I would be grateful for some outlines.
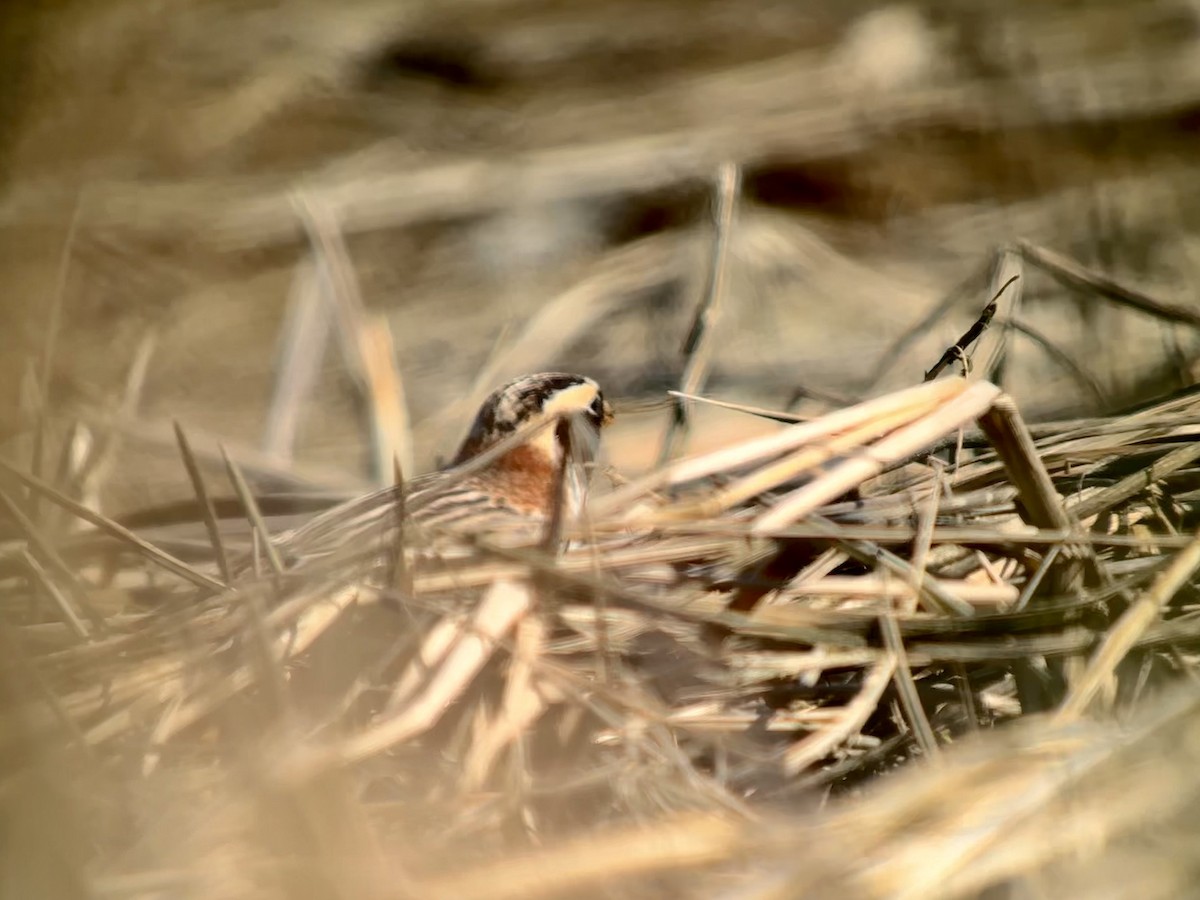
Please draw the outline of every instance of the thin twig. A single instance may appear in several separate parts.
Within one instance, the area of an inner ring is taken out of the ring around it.
[[[998,318],[994,323],[1009,328],[1014,332],[1022,335],[1037,346],[1072,377],[1080,386],[1090,394],[1096,406],[1101,409],[1110,409],[1109,397],[1099,381],[1049,338],[1038,330],[1027,324],[1018,320]]]
[[[82,640],[89,640],[92,635],[88,626],[75,611],[68,599],[41,564],[28,549],[23,549],[21,555],[32,575],[58,609],[63,620],[74,634]],[[7,504],[11,502],[7,495],[0,495]]]
[[[895,661],[893,679],[901,702],[916,740],[927,758],[936,759],[940,757],[940,748],[921,701],[909,664],[900,630],[893,614],[884,614],[879,620],[884,645]]]
[[[0,469],[20,481],[27,487],[66,509],[75,515],[109,535],[129,544],[148,560],[200,587],[222,591],[224,586],[218,581],[204,574],[139,537],[128,529],[73,500],[38,479],[19,470],[0,459]]]
[[[1044,556],[1041,564],[1031,576],[1019,595],[1018,599],[1010,611],[1016,613],[1024,610],[1040,586],[1046,574],[1051,571],[1057,557],[1063,550],[1063,544],[1053,544]]]
[[[1025,242],[1018,242],[1017,249],[1026,260],[1044,270],[1066,287],[1085,290],[1097,293],[1114,303],[1146,313],[1157,318],[1189,325],[1200,329],[1200,314],[1191,307],[1159,301],[1142,292],[1123,285],[1105,275],[1091,271],[1062,254]]]
[[[1014,273],[1003,284],[989,302],[974,323],[961,335],[957,341],[944,351],[941,357],[924,375],[924,382],[932,381],[954,362],[968,360],[968,349],[984,335],[996,313],[1000,297],[1008,287],[1018,280],[1020,276]]]
[[[930,328],[939,321],[965,297],[974,296],[986,287],[988,272],[987,266],[978,266],[922,317],[904,332],[884,351],[860,393],[869,396],[875,392],[888,374],[913,346],[928,333]]]
[[[684,367],[679,390],[684,396],[702,392],[711,365],[716,329],[726,288],[729,248],[734,230],[738,194],[740,189],[741,171],[737,164],[728,161],[720,167],[717,179],[715,224],[707,287],[696,312],[683,347]],[[682,438],[689,425],[686,403],[677,397],[659,456],[660,465],[677,455]]]
[[[176,421],[173,425],[181,457],[196,496],[204,523],[223,580],[227,585],[232,579],[232,569],[222,539],[215,510],[196,459],[183,428]]]
[[[394,462],[394,474],[395,500],[393,506],[393,524],[394,536],[391,543],[388,567],[389,576],[386,582],[397,590],[401,596],[411,596],[413,588],[412,573],[408,565],[406,552],[407,542],[406,534],[407,524],[407,501],[404,472],[400,459],[396,458]]]
[[[235,492],[242,504],[245,513],[264,550],[273,572],[278,575],[284,571],[284,566],[260,510],[257,502],[236,462],[222,450],[228,473]]]
[[[666,393],[671,397],[739,412],[787,424],[792,424],[813,420],[814,416],[799,416],[791,413],[727,401],[718,400],[714,398],[685,393],[681,391],[670,390]]]
[[[37,375],[38,411],[34,434],[30,470],[34,477],[41,478],[42,474],[44,447],[50,412],[52,370],[61,324],[70,268],[70,262],[74,249],[83,207],[83,196],[82,191],[77,195],[64,240],[57,271],[55,289],[49,305],[45,339]],[[39,498],[35,491],[29,498],[30,519],[36,523],[39,518]]]
[[[823,730],[802,740],[788,749],[785,755],[785,768],[792,773],[800,772],[829,753],[860,730],[876,707],[895,671],[896,659],[889,655],[879,660],[871,669],[865,672],[857,695],[844,709],[840,710],[838,720]]]

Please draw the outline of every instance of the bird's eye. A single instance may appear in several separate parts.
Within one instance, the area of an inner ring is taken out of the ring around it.
[[[605,404],[602,396],[597,395],[588,408],[588,417],[594,424],[598,426],[604,423],[605,417]]]

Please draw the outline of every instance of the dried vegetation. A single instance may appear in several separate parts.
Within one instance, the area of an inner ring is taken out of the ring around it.
[[[6,892],[25,897],[751,896],[755,897],[1178,896],[1192,892],[1196,819],[1200,398],[1196,391],[1195,163],[1187,150],[1200,96],[1195,10],[1166,2],[951,7],[693,3],[195,4],[114,2],[11,17],[4,41],[45,50],[6,58],[24,76],[3,153],[4,381],[14,386],[0,467],[0,673]],[[595,374],[618,400],[610,463],[565,553],[487,533],[450,557],[420,551],[427,534],[345,534],[345,552],[303,567],[270,552],[277,536],[340,497],[430,466],[482,393],[512,373],[562,366]]]

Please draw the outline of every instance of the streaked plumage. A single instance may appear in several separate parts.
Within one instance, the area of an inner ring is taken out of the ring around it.
[[[465,533],[503,532],[527,536],[537,534],[554,512],[560,470],[566,478],[563,494],[564,512],[571,517],[582,507],[587,483],[583,465],[595,456],[600,429],[611,420],[612,411],[593,379],[566,373],[540,373],[520,377],[495,391],[485,400],[449,468],[350,501],[325,512],[277,540],[279,550],[290,564],[298,565],[336,553],[354,557],[376,553],[394,538],[403,515],[406,544],[437,545],[438,539]]]

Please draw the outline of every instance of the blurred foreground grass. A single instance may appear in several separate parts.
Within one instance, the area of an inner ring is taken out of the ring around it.
[[[1002,382],[1029,418],[1073,419],[1112,411],[1194,382],[1200,176],[1194,150],[1200,102],[1200,27],[1194,5],[1182,2],[904,4],[465,0],[448,3],[150,2],[9,4],[0,14],[0,431],[5,459],[26,468],[43,422],[51,461],[78,422],[106,451],[85,498],[109,515],[191,494],[169,432],[177,419],[212,453],[219,439],[270,473],[346,489],[368,483],[373,436],[352,349],[329,342],[284,456],[265,445],[288,324],[313,280],[306,203],[334,223],[366,317],[379,315],[392,344],[416,470],[444,456],[481,394],[514,373],[559,367],[595,375],[624,410],[611,439],[611,463],[629,475],[652,467],[669,411],[658,402],[683,374],[681,346],[704,286],[713,241],[711,208],[719,166],[736,162],[743,177],[706,392],[718,397],[811,415],[915,382],[987,301],[981,288],[927,322],[895,356],[898,340],[1002,248],[1024,240],[1075,260],[1093,279],[1071,287],[1029,264]],[[1194,824],[1184,801],[1195,793],[1191,699],[1170,694],[1136,703],[1127,727],[1104,721],[1063,732],[1029,726],[818,812],[808,797],[727,824],[651,822],[646,840],[662,853],[633,873],[644,891],[710,894],[742,863],[770,874],[750,892],[767,896],[965,896],[979,890],[1172,897],[1188,890]],[[260,750],[249,741],[146,780],[61,748],[15,743],[5,766],[6,840],[12,896],[259,896],[380,896],[418,892],[366,861],[379,827],[332,782],[293,798],[252,791]],[[470,848],[447,839],[445,856],[406,861],[448,897],[534,889],[481,850],[490,868],[455,873]],[[943,822],[993,816],[987,792],[1029,801],[954,861],[979,863],[936,879]],[[554,892],[622,892],[579,870],[588,854],[578,846],[532,851],[532,832],[511,839]],[[689,433],[690,451],[730,442],[776,425],[703,410]],[[143,879],[88,879],[95,836],[129,829],[145,837],[116,869]],[[314,859],[321,875],[256,871],[278,845]],[[1107,278],[1158,303],[1155,315],[1117,303],[1096,287]],[[460,815],[469,836],[489,827],[447,803],[391,818]],[[604,863],[638,859],[618,820]],[[6,675],[7,689],[23,695],[36,687]],[[196,796],[212,814],[188,816]]]

